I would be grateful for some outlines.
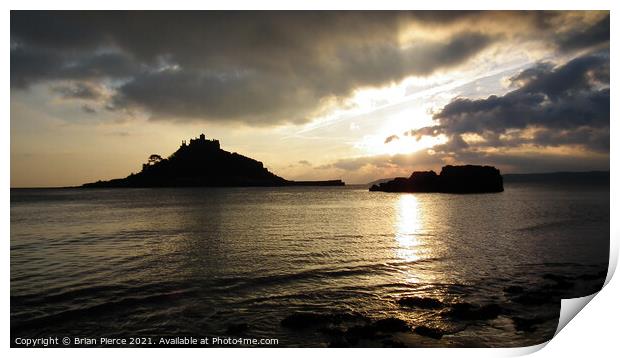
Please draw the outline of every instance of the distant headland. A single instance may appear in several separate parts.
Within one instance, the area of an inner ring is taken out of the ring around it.
[[[428,192],[451,193],[491,193],[504,191],[503,180],[499,170],[490,166],[467,165],[459,166],[453,166],[449,165],[443,167],[439,175],[432,171],[414,171],[409,178],[401,177],[385,182],[373,185],[368,189],[372,191],[399,192]]]
[[[150,155],[147,163],[143,164],[142,170],[138,173],[122,178],[83,184],[82,187],[91,188],[116,187],[227,187],[260,186],[266,187],[281,186],[342,186],[346,184],[341,180],[311,181],[295,181],[287,180],[272,173],[264,167],[262,162],[253,159],[236,153],[232,153],[221,149],[219,141],[214,139],[207,139],[203,133],[197,138],[191,139],[188,144],[184,139],[179,149],[167,158],[163,158],[159,155],[155,154]]]

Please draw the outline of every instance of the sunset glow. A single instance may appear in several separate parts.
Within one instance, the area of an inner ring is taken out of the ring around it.
[[[328,14],[319,27],[310,13],[269,13],[249,18],[235,12],[178,14],[173,17],[142,13],[126,14],[134,20],[105,15],[94,21],[83,20],[96,15],[85,13],[41,14],[36,32],[30,28],[30,14],[12,13],[11,40],[11,186],[51,186],[76,185],[96,179],[122,177],[139,170],[146,156],[154,152],[165,157],[174,152],[182,140],[203,133],[220,140],[224,149],[255,157],[279,175],[291,179],[321,179],[339,177],[349,183],[363,183],[388,175],[408,175],[413,165],[436,168],[445,164],[484,161],[515,172],[608,169],[609,124],[603,103],[608,99],[608,43],[609,13],[604,11],[574,12],[447,12],[443,14],[399,12]],[[543,85],[542,77],[585,78],[559,97]],[[125,36],[133,23],[147,24],[154,31],[144,38]],[[256,46],[255,28],[269,29],[270,37]],[[572,161],[563,147],[573,148],[584,161]],[[534,113],[554,113],[569,119],[535,117]],[[535,159],[529,153],[533,146],[539,154]],[[491,150],[501,154],[489,157]],[[410,158],[404,166],[402,156]],[[540,97],[547,101],[531,102]]]

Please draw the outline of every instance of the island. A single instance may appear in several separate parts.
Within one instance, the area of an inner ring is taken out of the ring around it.
[[[163,158],[157,154],[150,155],[147,163],[143,164],[142,170],[138,173],[122,178],[83,184],[83,188],[162,187],[242,187],[309,186],[342,186],[346,184],[341,180],[311,181],[297,181],[287,180],[272,173],[261,162],[237,153],[232,153],[221,149],[219,141],[214,139],[208,139],[202,134],[197,138],[191,139],[188,144],[184,139],[179,149],[167,158]]]
[[[394,192],[426,192],[449,193],[494,193],[503,191],[503,180],[499,170],[491,166],[468,165],[456,166],[449,165],[443,167],[439,175],[432,171],[414,171],[409,178],[399,177],[389,181],[373,185],[368,189],[371,191]]]

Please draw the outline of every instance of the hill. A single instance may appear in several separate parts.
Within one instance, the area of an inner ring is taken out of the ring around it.
[[[219,140],[207,139],[203,133],[199,138],[191,139],[188,145],[184,140],[178,150],[165,159],[155,153],[151,155],[147,163],[143,164],[142,171],[123,178],[84,184],[83,187],[89,188],[106,187],[193,187],[197,186],[214,187],[263,186],[341,186],[345,184],[340,180],[316,181],[290,181],[276,175],[267,170],[261,162],[237,153],[232,153],[221,149]]]

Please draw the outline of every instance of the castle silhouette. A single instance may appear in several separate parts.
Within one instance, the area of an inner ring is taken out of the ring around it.
[[[213,139],[210,140],[206,139],[206,138],[205,134],[200,134],[199,138],[190,139],[190,145],[199,145],[212,148],[213,149],[220,149],[220,145],[219,140]],[[186,140],[182,140],[181,148],[183,148],[187,147]]]

